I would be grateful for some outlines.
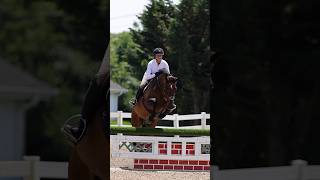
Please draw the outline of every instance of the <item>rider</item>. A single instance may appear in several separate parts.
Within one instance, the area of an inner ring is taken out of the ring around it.
[[[105,53],[102,63],[101,63],[99,71],[91,81],[88,89],[85,96],[81,111],[81,116],[79,121],[79,125],[76,127],[72,126],[64,127],[71,131],[72,135],[75,139],[79,139],[84,130],[85,126],[85,122],[92,117],[99,107],[104,107],[107,111],[109,103],[108,105],[109,100],[105,98],[109,98],[109,72],[108,68],[109,58],[108,60],[109,54],[109,48],[108,48]]]
[[[164,68],[170,73],[169,67],[168,63],[164,60],[162,58],[164,54],[164,52],[162,48],[155,48],[153,52],[154,58],[149,62],[147,66],[147,70],[145,72],[142,80],[136,95],[136,97],[133,103],[133,105],[137,103],[142,94],[143,90],[150,80],[155,77],[159,76],[160,73],[159,70]],[[167,107],[167,111],[171,112],[172,111],[175,109],[176,109],[176,105],[174,103],[174,98],[172,98],[171,97],[169,106]]]

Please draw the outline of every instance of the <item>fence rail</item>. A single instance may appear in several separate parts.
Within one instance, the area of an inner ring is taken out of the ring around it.
[[[294,160],[291,162],[291,166],[266,167],[256,168],[235,169],[225,170],[220,170],[217,168],[212,168],[211,175],[215,180],[228,180],[232,179],[243,180],[271,180],[269,179],[276,180],[320,180],[320,165],[308,165],[307,161],[301,160]]]
[[[307,180],[320,180],[320,165],[308,165],[306,161],[300,160],[293,160],[290,166],[270,167],[252,168],[240,169],[220,170],[217,168],[212,168],[211,175],[215,180],[228,180],[232,179],[243,180]],[[40,180],[40,178],[52,178],[67,179],[67,172],[68,162],[54,162],[40,161],[40,158],[36,156],[26,156],[23,161],[0,161],[0,177],[21,177],[25,180]]]
[[[166,159],[179,160],[183,159],[196,160],[210,160],[210,154],[203,154],[201,151],[201,144],[210,144],[210,137],[164,137],[142,136],[135,136],[111,135],[112,153],[112,157],[133,158],[159,159]],[[152,147],[150,152],[134,152],[124,151],[120,148],[122,144],[127,144],[131,142],[142,142],[147,144],[150,143]],[[181,143],[181,154],[171,154],[171,146],[175,142]],[[161,142],[167,142],[167,148],[166,154],[159,153],[158,147]],[[187,150],[187,143],[192,143],[195,148],[194,154],[190,155],[186,154]]]
[[[205,113],[207,112],[202,112],[199,114],[182,115],[176,114],[171,115],[167,115],[161,120],[166,120],[173,121],[173,127],[178,128],[196,128],[209,129],[211,125],[207,125],[206,122],[207,119],[210,119],[210,114]],[[123,119],[130,119],[131,117],[131,113],[120,111],[116,111],[118,112],[110,112],[110,115],[111,121],[117,121],[117,125],[120,126],[129,126],[127,125],[123,125]],[[187,126],[180,127],[179,124],[180,121],[189,121],[192,120],[201,120],[201,125],[197,125]],[[156,126],[159,128],[167,128],[164,126]]]
[[[40,180],[40,178],[54,178],[67,179],[68,177],[68,163],[66,162],[56,162],[40,161],[40,157],[36,156],[25,156],[23,161],[0,161],[0,177],[21,177],[25,180]]]

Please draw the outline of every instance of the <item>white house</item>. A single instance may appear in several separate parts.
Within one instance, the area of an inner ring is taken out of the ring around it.
[[[0,160],[21,160],[25,152],[25,112],[31,107],[37,104],[38,101],[41,100],[46,99],[58,93],[57,91],[49,86],[49,85],[34,78],[27,73],[23,72],[19,69],[1,59],[0,60],[0,144]]]
[[[114,112],[118,111],[118,97],[123,94],[127,92],[128,92],[128,90],[122,87],[118,84],[113,82],[114,81],[110,81],[110,112]]]

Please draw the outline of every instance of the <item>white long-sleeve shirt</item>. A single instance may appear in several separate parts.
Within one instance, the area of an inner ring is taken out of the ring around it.
[[[167,62],[165,60],[161,59],[160,64],[157,63],[155,59],[153,59],[148,63],[147,68],[147,69],[144,74],[141,84],[144,84],[145,82],[146,81],[154,77],[155,77],[155,73],[159,71],[161,69],[165,68],[170,74],[169,66]]]

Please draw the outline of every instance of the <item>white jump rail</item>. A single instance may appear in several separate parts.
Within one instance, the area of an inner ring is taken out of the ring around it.
[[[308,165],[307,161],[301,160],[294,160],[291,162],[291,166],[266,167],[256,168],[233,169],[226,170],[212,169],[211,176],[216,180],[228,180],[232,179],[243,180],[271,180],[269,179],[276,180],[320,180],[320,165]]]
[[[112,135],[110,136],[112,147],[112,157],[131,158],[138,158],[157,159],[161,159],[180,160],[184,159],[195,160],[210,160],[210,154],[201,154],[201,144],[210,144],[210,137],[164,137],[142,136],[129,136],[123,135],[117,134],[119,135]],[[152,143],[152,152],[126,152],[119,149],[119,145],[123,142],[135,142]],[[175,155],[171,154],[171,143],[176,142],[182,143],[182,155]],[[195,155],[186,155],[186,146],[187,142],[195,144]],[[167,154],[159,154],[158,147],[159,142],[167,142]]]
[[[290,166],[267,167],[255,168],[234,169],[224,170],[219,170],[219,167],[213,166],[217,168],[212,168],[211,177],[216,180],[228,180],[232,179],[243,180],[307,180],[320,180],[320,165],[308,165],[307,161],[301,160],[293,160]],[[56,162],[40,161],[40,158],[37,156],[27,156],[21,161],[0,161],[0,177],[21,177],[25,180],[40,180],[40,178],[48,178],[67,179],[67,172],[68,162]]]
[[[176,128],[208,128],[209,130],[210,126],[211,125],[207,125],[206,122],[207,119],[210,119],[210,114],[208,114],[205,112],[201,112],[201,114],[180,115],[179,114],[167,115],[161,120],[168,120],[173,121],[173,126]],[[117,125],[120,126],[132,126],[130,125],[123,125],[123,119],[130,119],[131,117],[131,113],[120,111],[116,111],[118,112],[110,112],[110,117],[111,121],[117,121]],[[198,120],[200,119],[201,121],[201,125],[184,126],[182,127],[179,126],[179,121]],[[164,126],[158,126],[156,127],[163,128],[167,128]]]

